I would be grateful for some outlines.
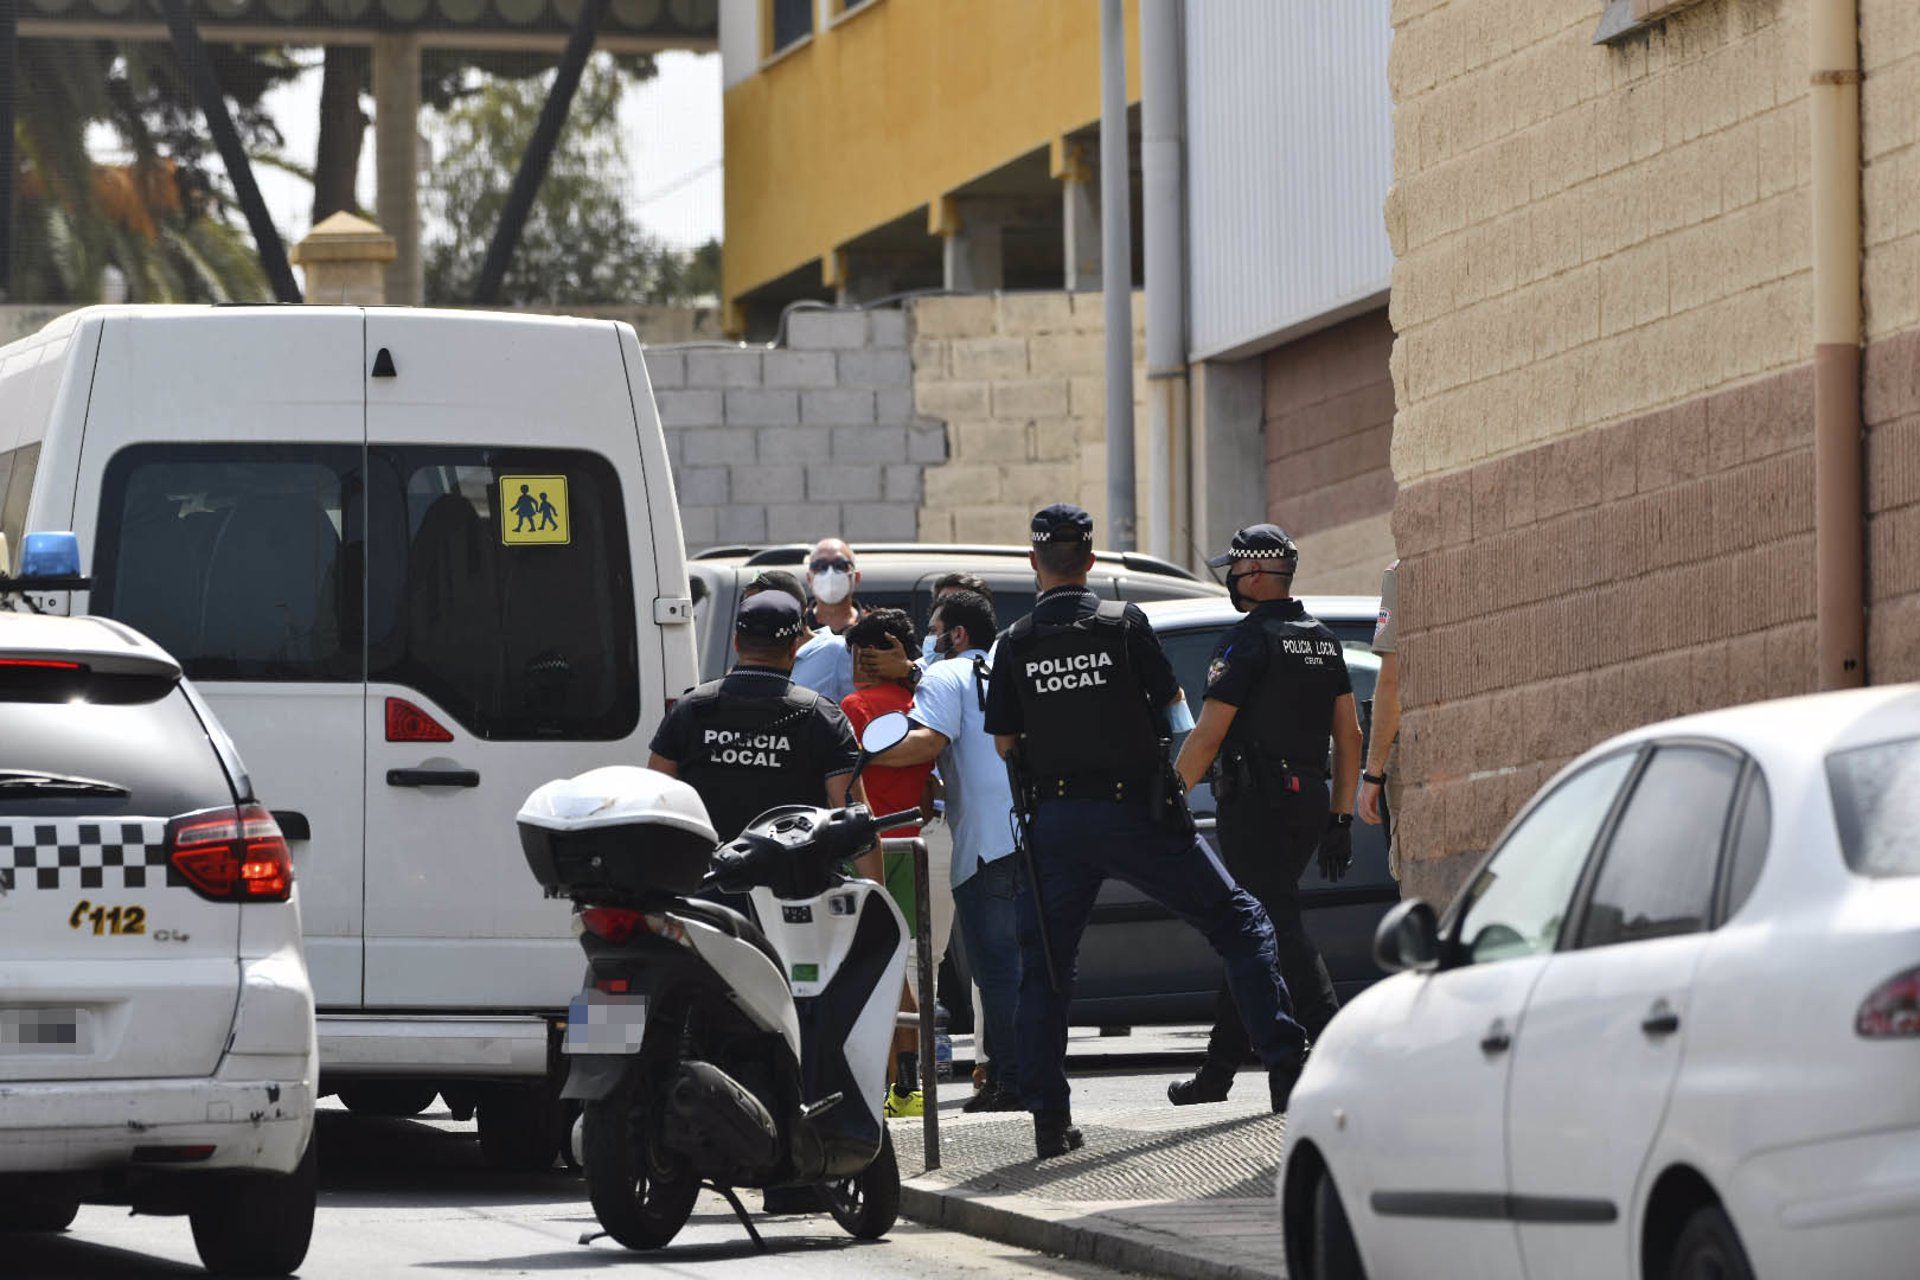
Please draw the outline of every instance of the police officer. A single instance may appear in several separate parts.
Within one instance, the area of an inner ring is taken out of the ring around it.
[[[686,781],[700,794],[718,837],[729,841],[762,812],[781,804],[841,806],[849,802],[849,785],[859,754],[849,722],[837,706],[816,692],[794,685],[790,677],[795,652],[808,636],[798,601],[781,589],[759,591],[742,602],[735,624],[736,665],[728,675],[695,688],[675,704],[652,740],[649,767]],[[862,799],[856,784],[852,799]]]
[[[1223,959],[1251,1041],[1270,1071],[1273,1108],[1283,1110],[1304,1058],[1307,1037],[1296,1023],[1276,963],[1273,930],[1257,901],[1236,886],[1195,835],[1167,759],[1168,713],[1183,698],[1173,671],[1144,615],[1137,607],[1099,600],[1086,586],[1093,558],[1091,517],[1075,505],[1056,503],[1032,519],[1032,561],[1041,591],[1031,614],[1001,633],[984,725],[1003,755],[1017,751],[1023,788],[1032,799],[1031,878],[1024,877],[1015,910],[1023,967],[1016,1015],[1020,1082],[1042,1158],[1077,1149],[1083,1138],[1071,1123],[1065,1065],[1068,1005],[1077,948],[1101,884],[1110,876],[1125,880],[1199,929]]]
[[[1228,552],[1208,564],[1227,568],[1230,597],[1246,617],[1220,639],[1210,663],[1202,714],[1178,756],[1177,769],[1190,789],[1219,758],[1216,786],[1219,843],[1229,873],[1261,902],[1273,923],[1282,972],[1308,1036],[1317,1037],[1338,1008],[1328,970],[1303,927],[1297,881],[1317,851],[1325,878],[1342,879],[1351,863],[1351,807],[1360,763],[1361,737],[1341,642],[1289,594],[1299,558],[1296,545],[1278,525],[1258,524],[1238,531]],[[1169,1086],[1169,1099],[1176,1105],[1223,1101],[1249,1047],[1230,989],[1222,987],[1205,1064],[1194,1079]],[[1334,743],[1331,797],[1328,784],[1327,741]]]

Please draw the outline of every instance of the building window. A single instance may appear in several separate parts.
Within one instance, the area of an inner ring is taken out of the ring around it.
[[[813,32],[814,0],[766,0],[766,29],[768,33],[767,56],[772,57],[810,38]]]

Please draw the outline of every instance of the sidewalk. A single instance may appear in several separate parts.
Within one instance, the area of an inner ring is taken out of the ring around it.
[[[925,1172],[920,1121],[895,1121],[891,1127],[903,1177],[903,1214],[923,1223],[1131,1271],[1186,1280],[1263,1280],[1284,1275],[1283,1249],[1273,1191],[1284,1121],[1268,1112],[1265,1074],[1249,1068],[1225,1104],[1177,1109],[1166,1102],[1166,1083],[1190,1074],[1198,1053],[1184,1069],[1171,1067],[1159,1055],[1203,1045],[1205,1034],[1158,1029],[1115,1039],[1076,1032],[1070,1051],[1075,1119],[1087,1138],[1083,1150],[1043,1163],[1034,1159],[1031,1120],[1025,1113],[967,1116],[957,1110],[971,1092],[965,1079],[951,1081],[940,1108],[942,1169]],[[1159,1060],[1145,1067],[1107,1060],[1112,1054],[1154,1054]]]

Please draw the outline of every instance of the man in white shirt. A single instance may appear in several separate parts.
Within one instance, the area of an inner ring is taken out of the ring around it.
[[[970,1112],[1022,1110],[1017,1081],[1015,1014],[1021,970],[1014,915],[1016,873],[1011,822],[1012,798],[1006,767],[984,725],[988,674],[987,651],[996,630],[991,600],[975,591],[955,590],[937,601],[929,627],[935,649],[916,689],[910,716],[915,725],[907,739],[875,762],[900,766],[938,758],[946,796],[946,816],[954,838],[951,878],[956,911],[974,981],[979,987],[991,1056],[988,1083],[963,1109]]]

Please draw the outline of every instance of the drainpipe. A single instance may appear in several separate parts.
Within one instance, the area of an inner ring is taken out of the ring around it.
[[[1860,130],[1860,68],[1857,0],[1817,0],[1809,6],[1811,63],[1815,425],[1814,452],[1818,678],[1822,690],[1865,684],[1865,517],[1863,496],[1861,147]]]
[[[1137,550],[1132,374],[1130,174],[1123,0],[1101,0],[1101,94],[1100,155],[1102,195],[1102,244],[1105,333],[1108,542],[1115,550]]]
[[[1142,75],[1142,149],[1148,415],[1149,550],[1162,558],[1186,562],[1192,541],[1188,497],[1189,456],[1189,393],[1187,356],[1184,156],[1183,0],[1140,0],[1140,36]]]

